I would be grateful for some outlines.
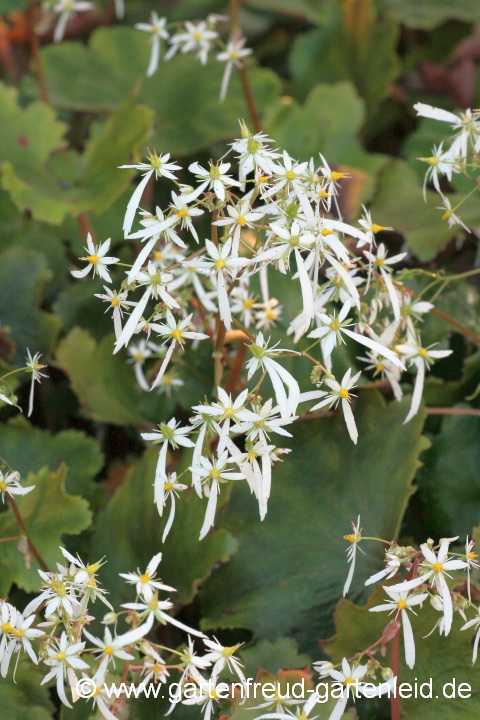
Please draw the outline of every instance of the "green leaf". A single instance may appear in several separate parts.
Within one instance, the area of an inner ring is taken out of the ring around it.
[[[30,660],[22,660],[17,667],[14,681],[12,675],[12,670],[7,678],[2,678],[0,685],[0,705],[4,717],[9,720],[52,720],[55,708],[50,698],[48,688],[39,685],[44,675],[39,668],[35,667]]]
[[[90,210],[101,212],[110,206],[127,188],[134,172],[118,171],[118,166],[129,159],[130,155],[145,144],[151,128],[151,111],[145,107],[136,106],[133,101],[128,101],[107,122],[95,124],[83,155],[71,150],[58,154],[65,146],[63,138],[67,126],[56,120],[52,109],[40,102],[33,102],[24,109],[16,104],[16,93],[0,84],[0,111],[8,117],[0,142],[0,156],[2,160],[2,185],[10,194],[13,201],[20,210],[30,210],[34,218],[53,224],[60,224],[68,214],[75,216]]]
[[[311,659],[308,655],[299,653],[297,643],[291,638],[280,638],[273,643],[266,640],[262,640],[254,645],[238,651],[244,664],[245,677],[256,677],[258,669],[263,669],[271,673],[276,673],[283,668],[295,669],[304,668],[311,664]]]
[[[84,412],[96,420],[121,425],[137,425],[169,418],[174,412],[177,402],[190,409],[192,396],[199,397],[210,394],[213,383],[211,375],[211,345],[207,341],[195,350],[186,350],[179,359],[182,364],[176,374],[186,382],[179,392],[173,392],[171,398],[153,393],[146,393],[137,387],[132,365],[126,363],[126,356],[122,353],[113,356],[114,336],[107,336],[98,345],[88,332],[77,327],[58,345],[56,355],[59,366],[68,374],[73,389],[84,407]]]
[[[68,430],[53,434],[35,427],[21,416],[17,416],[8,423],[3,425],[0,435],[0,456],[24,477],[29,473],[35,473],[46,466],[52,471],[56,471],[62,462],[69,468],[65,483],[66,491],[70,494],[83,496],[91,502],[98,492],[99,486],[92,481],[103,466],[104,460],[98,441],[77,430]]]
[[[317,640],[328,631],[335,603],[341,595],[348,571],[343,536],[349,529],[349,521],[361,516],[361,524],[371,536],[396,537],[412,488],[411,483],[418,466],[418,455],[428,444],[420,435],[424,418],[422,413],[406,426],[402,425],[410,400],[386,405],[376,393],[365,392],[354,411],[359,432],[359,443],[355,447],[348,437],[341,413],[332,418],[305,421],[297,430],[289,443],[293,450],[287,462],[275,468],[268,515],[262,524],[258,518],[258,509],[247,488],[235,484],[227,510],[218,517],[218,525],[231,531],[240,542],[240,549],[230,562],[213,575],[201,592],[204,628],[249,628],[259,636],[272,641],[288,633],[297,640],[301,651],[318,652]],[[382,547],[372,546],[359,562],[352,590],[353,597],[365,597],[364,580],[381,567]]]
[[[195,152],[215,142],[238,136],[238,118],[248,118],[248,111],[244,102],[238,73],[233,73],[227,99],[222,105],[218,99],[223,67],[212,58],[207,68],[190,56],[177,56],[169,62],[161,62],[157,74],[151,78],[145,78],[150,50],[149,38],[143,33],[127,27],[99,28],[92,35],[88,47],[76,42],[64,42],[56,46],[50,45],[41,50],[51,102],[54,106],[74,110],[101,112],[116,110],[131,93],[138,94],[139,100],[152,108],[155,114],[155,128],[151,146],[162,152],[169,152],[177,156]],[[253,95],[260,111],[266,108],[280,92],[281,82],[271,70],[253,68],[249,74]]]
[[[356,136],[365,119],[365,104],[350,81],[343,81],[333,85],[319,84],[312,89],[303,105],[293,101],[286,105],[282,100],[272,105],[265,121],[266,131],[273,136],[279,146],[286,149],[292,156],[304,160],[308,160],[312,157],[317,158],[320,151],[329,162],[337,167],[345,165],[360,170],[356,174],[357,182],[352,179],[343,181],[341,194],[352,192],[353,198],[347,200],[349,215],[357,215],[361,203],[372,197],[375,185],[375,176],[388,160],[384,156],[367,153],[361,146]]]
[[[267,13],[273,13],[302,20],[316,24],[323,24],[330,21],[334,8],[334,4],[325,0],[321,3],[316,0],[295,0],[295,3],[290,0],[246,0],[245,4],[255,10]]]
[[[153,500],[153,484],[158,453],[158,449],[149,449],[129,472],[126,480],[115,494],[98,518],[93,535],[92,546],[97,556],[105,555],[108,562],[102,570],[102,580],[118,604],[133,599],[132,590],[118,574],[145,567],[154,554],[162,550],[164,554],[159,573],[165,583],[178,589],[170,598],[174,603],[190,603],[198,591],[198,585],[208,577],[217,563],[226,562],[237,549],[237,542],[227,530],[219,530],[200,543],[198,537],[203,521],[205,507],[192,488],[183,492],[177,502],[174,524],[163,546],[161,540],[167,516],[161,520]]]
[[[480,680],[480,668],[478,664],[472,668],[471,631],[459,632],[464,622],[456,613],[451,632],[447,637],[441,636],[437,629],[430,637],[425,638],[441,616],[426,602],[417,615],[409,614],[416,643],[416,661],[414,669],[410,670],[405,664],[402,641],[399,682],[409,683],[413,686],[432,680],[433,699],[401,699],[402,716],[409,720],[452,720],[467,719],[477,716],[480,711],[479,697],[476,689]],[[385,613],[370,613],[368,608],[384,603],[386,595],[379,586],[365,607],[358,607],[345,600],[340,600],[335,611],[336,635],[322,645],[334,663],[340,662],[344,656],[348,658],[372,645],[380,636],[389,619]],[[457,694],[455,699],[446,699],[443,694],[444,685],[454,680],[457,687],[464,682],[469,683],[472,689],[472,697],[462,700]],[[382,664],[391,663],[389,652]]]
[[[432,260],[445,246],[453,238],[464,232],[458,226],[449,228],[446,220],[442,220],[442,212],[435,208],[442,204],[437,193],[427,190],[427,204],[424,200],[421,185],[414,170],[402,160],[395,160],[382,171],[378,180],[378,192],[370,209],[375,222],[392,227],[404,235],[413,253],[422,261]],[[479,223],[480,211],[477,203],[467,201],[459,213],[466,225]],[[462,196],[453,193],[449,198],[453,208]]]
[[[22,247],[12,247],[0,253],[0,326],[9,327],[11,331],[10,337],[16,344],[16,366],[23,366],[27,348],[34,352],[48,353],[60,329],[60,321],[55,315],[40,309],[45,283],[51,279],[52,275],[43,256],[36,252]]]
[[[36,474],[29,474],[24,486],[35,485],[35,489],[19,499],[18,506],[28,534],[31,540],[48,566],[53,569],[56,562],[62,558],[59,547],[62,543],[62,535],[77,535],[91,524],[91,514],[86,500],[66,493],[65,488],[66,466],[62,464],[56,472],[49,472],[48,468],[43,468]],[[26,568],[21,554],[17,551],[15,542],[2,543],[2,553],[0,559],[0,596],[6,597],[13,582],[20,588],[28,592],[38,590],[40,582],[36,561],[33,557],[31,570]],[[0,514],[0,537],[12,537],[20,533],[13,513],[9,507],[8,511]]]
[[[437,435],[431,438],[432,446],[424,455],[424,467],[419,471],[418,481],[419,487],[429,522],[429,527],[433,527],[445,537],[457,535],[463,536],[472,534],[472,528],[480,525],[480,479],[478,471],[480,464],[480,447],[478,441],[480,430],[480,417],[457,416],[445,416],[442,420],[441,430]]]
[[[455,19],[467,23],[480,21],[480,12],[477,0],[457,0],[453,3],[449,0],[404,0],[400,3],[395,0],[377,0],[379,11],[383,12],[393,19],[409,27],[430,30],[447,21]]]

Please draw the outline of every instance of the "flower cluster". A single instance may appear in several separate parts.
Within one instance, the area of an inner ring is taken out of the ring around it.
[[[349,592],[354,572],[357,549],[363,541],[377,541],[386,544],[384,569],[366,579],[365,586],[395,578],[398,582],[383,586],[388,597],[384,604],[370,608],[370,612],[387,612],[401,622],[403,629],[405,662],[412,669],[415,664],[415,643],[409,613],[414,613],[428,600],[433,608],[442,614],[434,627],[432,633],[438,628],[440,635],[447,636],[451,632],[454,613],[458,612],[465,624],[460,630],[465,630],[474,627],[477,631],[473,649],[473,663],[475,663],[480,639],[480,610],[471,600],[471,570],[480,568],[477,554],[474,550],[475,542],[466,538],[464,549],[460,552],[452,552],[449,545],[457,543],[458,537],[440,539],[438,545],[430,538],[418,548],[400,546],[396,542],[362,535],[359,516],[357,522],[352,524],[352,532],[344,536],[348,543],[347,556],[350,567],[344,590],[344,596]],[[457,571],[463,571],[466,575],[466,592],[453,589],[449,586],[448,580],[455,580],[451,573]],[[476,617],[467,621],[466,613],[467,609],[474,609]],[[407,573],[406,578],[401,579],[402,573]]]
[[[208,498],[201,538],[213,524],[218,495],[224,482],[246,480],[258,500],[261,519],[266,515],[273,466],[289,449],[275,444],[275,436],[290,437],[300,404],[318,400],[309,410],[341,407],[349,435],[356,444],[358,433],[352,408],[361,373],[349,368],[342,377],[334,375],[341,347],[347,344],[365,351],[358,359],[375,378],[383,379],[398,401],[402,397],[401,376],[407,365],[416,375],[408,421],[419,411],[425,375],[434,362],[451,354],[451,350],[423,346],[421,335],[422,320],[434,305],[417,297],[403,282],[400,267],[408,253],[389,253],[386,244],[390,228],[375,223],[366,207],[357,225],[344,222],[339,211],[338,196],[346,174],[332,169],[324,157],[302,163],[275,148],[266,133],[253,133],[241,122],[241,137],[234,141],[220,161],[211,160],[207,168],[194,161],[188,168],[192,178],[189,185],[179,180],[180,166],[167,154],[149,153],[146,161],[121,167],[137,169],[143,175],[128,204],[123,225],[125,237],[142,243],[137,256],[116,291],[105,285],[105,294],[96,295],[112,310],[116,353],[126,347],[141,390],[171,393],[181,382],[174,370],[187,344],[214,342],[216,400],[193,405],[189,423],[166,418],[153,430],[142,437],[160,446],[153,496],[161,515],[167,502],[172,505],[163,537],[172,526],[176,500],[186,487],[175,474],[167,474],[168,454],[179,446],[192,448],[191,482],[200,497]],[[296,347],[305,336],[313,342],[304,350],[282,347],[270,337],[282,321],[283,306],[270,292],[278,273],[290,276],[302,307],[286,329]],[[84,270],[72,272],[78,278],[93,272],[109,284],[117,258],[107,256],[110,240],[96,246],[89,236]],[[151,213],[139,207],[147,184],[156,180],[173,184],[170,204]],[[284,357],[304,357],[314,364],[311,380],[318,389],[301,388],[302,379],[285,366]],[[236,338],[243,344],[236,349],[238,377],[222,387],[228,348]],[[195,225],[210,216],[210,238],[201,239]],[[257,382],[236,395],[230,390],[238,383],[244,365],[247,383]],[[261,395],[267,376],[273,392],[271,396]],[[242,362],[242,351],[250,355]]]
[[[443,212],[442,219],[447,220],[449,227],[458,225],[468,232],[471,231],[457,214],[458,208],[473,194],[478,190],[478,181],[475,176],[480,168],[478,157],[480,153],[480,111],[468,109],[458,114],[422,103],[417,103],[414,107],[420,117],[429,118],[450,124],[453,133],[448,146],[445,150],[443,141],[437,146],[433,146],[431,157],[423,157],[418,159],[428,164],[424,182],[424,195],[426,200],[426,184],[431,183],[441,199],[441,206],[437,208]],[[448,188],[454,174],[461,174],[468,178],[473,184],[472,190],[461,198],[453,209],[447,193]]]

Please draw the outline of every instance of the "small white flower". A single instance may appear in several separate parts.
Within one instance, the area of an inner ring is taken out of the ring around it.
[[[156,479],[166,474],[166,457],[169,444],[173,449],[177,449],[179,445],[183,447],[193,447],[194,443],[186,436],[193,430],[189,426],[181,427],[173,417],[167,424],[163,423],[159,425],[159,429],[149,433],[142,433],[141,435],[144,440],[151,441],[155,444],[161,444],[162,446],[159,455],[156,471]]]
[[[407,253],[401,253],[387,259],[387,254],[385,246],[382,242],[378,247],[376,255],[368,251],[363,251],[369,261],[371,266],[374,266],[380,273],[385,283],[391,303],[395,319],[400,321],[400,308],[397,291],[392,282],[390,275],[393,271],[391,266],[403,260]]]
[[[173,605],[169,600],[159,600],[156,593],[148,603],[144,602],[126,603],[121,606],[124,608],[137,611],[139,615],[146,622],[141,627],[147,626],[151,628],[155,619],[163,624],[169,623],[187,633],[200,637],[205,637],[204,633],[194,629],[182,623],[164,612],[172,609]]]
[[[239,187],[240,183],[226,174],[230,167],[230,163],[223,163],[215,164],[210,160],[208,171],[196,161],[189,166],[189,171],[195,174],[198,180],[200,180],[200,185],[191,193],[181,196],[185,203],[191,202],[201,195],[201,193],[208,189],[213,190],[216,196],[221,202],[225,202],[226,194],[225,190],[233,186]]]
[[[27,347],[26,371],[31,373],[31,381],[29,399],[28,417],[30,417],[33,411],[34,389],[35,382],[41,383],[41,378],[48,377],[46,373],[40,371],[48,365],[40,363],[41,353],[38,352],[32,357],[29,349]]]
[[[147,603],[152,599],[155,590],[175,591],[175,588],[166,585],[156,579],[156,571],[162,557],[162,553],[158,553],[152,557],[144,573],[139,570],[135,573],[119,573],[122,578],[126,579],[129,584],[135,584],[137,594],[144,598]]]
[[[103,641],[92,635],[84,628],[83,632],[88,639],[97,647],[93,652],[101,658],[101,666],[106,667],[112,661],[115,666],[114,658],[118,658],[124,660],[132,660],[134,656],[122,649],[135,643],[149,632],[153,624],[153,618],[148,617],[145,623],[119,636],[113,637],[108,627],[106,627]]]
[[[164,17],[159,18],[156,12],[151,12],[151,23],[137,23],[135,26],[136,29],[147,33],[151,36],[152,47],[150,59],[147,71],[147,77],[151,77],[156,72],[160,56],[160,43],[161,39],[168,39],[169,35],[165,27],[168,19]]]
[[[386,585],[384,589],[391,599],[385,604],[370,608],[370,612],[381,612],[386,611],[391,614],[395,612],[397,618],[400,614],[402,621],[404,641],[405,661],[408,666],[413,669],[415,662],[415,646],[413,632],[407,610],[416,613],[412,610],[412,606],[421,605],[428,597],[428,593],[416,595],[409,595],[408,591],[395,592]]]
[[[55,638],[54,644],[49,643],[47,650],[47,657],[43,662],[52,668],[42,680],[41,685],[46,683],[55,677],[58,697],[64,705],[70,708],[72,707],[66,696],[64,682],[65,677],[68,677],[71,685],[76,681],[75,670],[88,670],[89,665],[78,656],[85,647],[85,642],[69,643],[66,633],[63,631],[59,639]]]
[[[243,67],[242,59],[252,54],[253,50],[249,48],[245,48],[246,38],[242,37],[238,38],[232,37],[228,42],[225,50],[218,54],[217,54],[216,58],[218,61],[226,63],[221,85],[220,96],[220,102],[225,101],[232,69],[234,65],[238,68]]]
[[[352,524],[352,533],[344,536],[344,539],[348,541],[351,545],[346,549],[348,562],[350,565],[349,572],[344,586],[343,597],[345,597],[350,588],[353,577],[355,567],[357,547],[361,540],[360,516],[359,514],[356,525],[353,521]]]
[[[341,400],[342,409],[346,425],[351,439],[356,445],[358,438],[358,434],[353,413],[350,406],[351,400],[354,395],[350,392],[356,385],[356,383],[361,373],[359,372],[351,378],[351,368],[349,368],[343,377],[341,383],[333,378],[325,378],[324,383],[330,388],[330,392],[321,390],[308,392],[302,399],[304,400],[322,397],[321,402],[312,407],[310,412],[328,405],[330,407],[334,406],[336,407]]]
[[[471,232],[470,230],[463,222],[454,212],[451,207],[450,201],[447,196],[442,196],[442,206],[435,208],[443,211],[442,219],[446,219],[450,228],[456,226],[454,225],[459,225],[469,233]]]
[[[268,374],[273,386],[280,414],[283,420],[287,421],[295,414],[297,406],[300,400],[300,389],[295,378],[276,361],[272,358],[285,351],[278,347],[278,343],[272,347],[268,347],[269,340],[265,341],[263,333],[259,332],[256,337],[255,343],[248,346],[249,350],[253,356],[248,360],[246,365],[248,372],[248,379],[249,381],[260,366]],[[289,392],[288,398],[285,390],[284,385],[288,388]]]
[[[5,494],[6,494],[12,497],[15,495],[25,495],[32,491],[35,487],[35,485],[27,487],[22,487],[20,483],[20,474],[17,472],[12,472],[6,475],[0,470],[0,490],[2,502],[5,502]]]
[[[252,224],[262,218],[262,214],[251,210],[248,200],[244,200],[235,207],[229,204],[226,208],[228,216],[214,222],[213,224],[219,226],[231,226],[230,232],[233,239],[233,256],[238,256],[241,232],[243,227],[253,228]]]
[[[210,258],[205,267],[216,277],[217,296],[220,316],[227,330],[231,330],[231,311],[229,299],[225,284],[226,276],[230,276],[234,278],[239,268],[244,267],[250,264],[250,260],[246,258],[236,257],[232,250],[232,239],[228,239],[223,246],[217,246],[209,240],[206,240],[206,248]]]
[[[153,384],[151,389],[155,388],[161,381],[167,368],[177,343],[183,348],[186,339],[197,340],[208,339],[209,335],[188,330],[193,314],[188,315],[186,318],[176,321],[172,313],[168,310],[166,314],[166,324],[151,323],[151,328],[163,338],[165,338],[165,343],[171,341],[168,350],[161,367]]]
[[[204,644],[208,651],[203,659],[208,661],[213,664],[211,674],[215,677],[221,673],[225,666],[232,672],[236,674],[242,682],[245,682],[245,677],[243,672],[241,663],[234,655],[241,645],[241,643],[234,646],[226,647],[220,644],[214,636],[213,640],[206,638],[203,639]]]
[[[82,0],[59,0],[53,7],[53,11],[59,14],[59,17],[54,32],[53,38],[56,43],[60,42],[63,38],[67,24],[74,15],[79,12],[86,12],[92,10],[94,7],[94,3]]]
[[[110,284],[112,280],[106,266],[119,262],[119,258],[107,256],[106,255],[110,247],[111,241],[110,237],[99,246],[95,246],[90,233],[88,233],[87,240],[87,245],[85,249],[89,254],[85,257],[80,258],[88,263],[86,267],[80,271],[70,271],[75,278],[84,278],[93,268],[93,276],[97,275]]]
[[[172,526],[174,520],[176,504],[176,498],[178,498],[180,493],[187,489],[187,486],[177,481],[177,473],[173,472],[168,478],[160,476],[154,487],[155,491],[154,498],[160,516],[163,516],[163,510],[166,505],[168,499],[170,499],[171,505],[170,513],[166,524],[164,530],[162,538],[162,542],[164,542]]]

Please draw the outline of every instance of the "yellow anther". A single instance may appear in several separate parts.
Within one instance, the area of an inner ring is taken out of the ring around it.
[[[383,258],[376,258],[375,263],[375,264],[377,267],[381,267],[384,266],[385,262]]]
[[[230,418],[230,419],[234,416],[234,412],[233,408],[226,408],[224,412],[224,417],[226,418]]]
[[[244,301],[243,305],[245,309],[250,309],[252,308],[254,303],[253,299],[248,299]]]
[[[98,259],[96,255],[91,255],[86,258],[88,262],[94,265],[97,263]]]
[[[349,397],[349,395],[348,390],[344,389],[341,389],[339,393],[339,397],[342,399],[348,399]]]
[[[347,685],[349,685],[354,684],[355,680],[351,677],[344,679],[344,684]]]
[[[444,566],[443,563],[441,563],[437,562],[432,565],[432,569],[436,572],[434,573],[440,573],[444,570]]]
[[[419,352],[419,356],[423,359],[427,359],[428,357],[428,350],[424,348],[420,348]]]
[[[181,330],[179,329],[174,329],[176,330],[172,330],[171,335],[175,340],[180,341],[181,339]]]
[[[173,486],[173,483],[169,481],[164,483],[164,491],[168,491],[172,490]]]
[[[342,172],[331,171],[331,176],[330,176],[332,181],[336,181],[345,177],[346,177],[346,174]]]
[[[104,654],[107,655],[112,655],[113,653],[113,648],[112,646],[108,646],[104,648]]]
[[[188,216],[188,210],[187,208],[183,208],[177,211],[176,216],[180,218],[184,218]]]
[[[135,361],[137,361],[138,362],[143,360],[144,358],[144,357],[143,353],[137,352],[134,357]]]
[[[355,534],[347,534],[349,535],[344,535],[344,539],[352,543],[356,542],[356,538],[357,539]]]
[[[154,251],[154,258],[157,260],[163,260],[164,258],[164,253],[160,251]]]
[[[376,371],[379,372],[383,371],[385,366],[383,362],[377,362],[375,366]]]
[[[145,583],[149,582],[150,577],[149,577],[148,573],[146,573],[140,576],[140,582]]]
[[[7,487],[7,483],[3,481],[1,482],[0,483],[0,491],[6,491]]]
[[[398,610],[403,610],[409,606],[405,600],[399,600],[398,602],[397,600],[396,606]]]
[[[269,320],[274,320],[276,317],[276,312],[272,310],[267,310],[266,315]]]
[[[477,554],[473,552],[469,552],[467,558],[471,560],[473,560],[477,558],[478,556]]]
[[[60,662],[63,662],[65,659],[65,653],[60,651],[55,655],[55,659]]]
[[[210,473],[211,476],[213,480],[218,480],[220,477],[220,470],[213,468]]]
[[[450,218],[453,214],[453,212],[451,209],[447,209],[442,216],[442,219],[446,219]]]
[[[333,231],[326,228],[325,227],[322,231],[322,235],[325,236],[329,236],[327,235],[333,234]]]
[[[244,216],[238,216],[236,219],[236,224],[237,224],[243,227],[245,224],[245,220]]]
[[[371,227],[372,232],[375,234],[386,229],[385,227],[374,223]]]
[[[297,175],[294,171],[290,170],[289,170],[286,175],[287,179],[290,181],[296,179]]]
[[[225,265],[225,261],[222,259],[217,259],[215,265],[216,265],[216,269],[219,270],[223,269]]]
[[[120,305],[120,300],[116,297],[112,297],[111,301],[111,305],[114,307]]]

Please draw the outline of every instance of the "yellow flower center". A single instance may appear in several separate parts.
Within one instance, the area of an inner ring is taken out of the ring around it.
[[[87,585],[91,587],[95,587],[97,586],[96,581],[94,577],[90,577],[87,583]]]
[[[194,35],[194,39],[197,41],[200,41],[202,38],[202,34],[200,32],[196,32]]]
[[[244,216],[238,216],[236,219],[236,224],[237,224],[243,227],[245,224],[245,220]]]
[[[230,419],[234,416],[234,412],[233,408],[226,408],[224,412],[224,417],[226,418],[230,418]]]
[[[467,558],[471,560],[473,560],[477,558],[477,554],[473,552],[469,552]]]
[[[297,176],[295,172],[291,170],[288,170],[286,176],[289,181],[296,179]]]
[[[409,606],[405,600],[399,600],[398,602],[397,600],[396,606],[398,610],[403,610]]]
[[[377,267],[385,266],[384,265],[384,259],[382,258],[376,258],[375,263]]]
[[[188,216],[188,210],[187,208],[183,208],[177,211],[176,216],[180,218],[184,218]]]
[[[98,259],[97,256],[98,255],[91,255],[86,258],[88,262],[94,265],[96,264]]]
[[[114,307],[120,305],[120,301],[117,297],[113,297],[111,300],[111,305]]]
[[[451,217],[453,213],[453,211],[449,209],[445,211],[442,217],[442,219],[447,219]]]
[[[220,470],[213,468],[210,473],[213,480],[218,480],[220,477]]]
[[[243,304],[245,309],[250,309],[252,308],[254,303],[253,299],[246,299]]]
[[[144,357],[143,353],[137,352],[134,357],[134,359],[138,362],[144,359]]]
[[[11,632],[15,637],[24,637],[25,633],[24,629],[19,629],[13,628]]]
[[[425,163],[426,161],[429,165],[434,166],[437,164],[437,158],[434,156],[432,156],[428,158],[425,158]]]
[[[60,651],[55,655],[55,659],[59,662],[63,662],[65,659],[65,653]]]
[[[154,258],[157,260],[163,260],[164,258],[164,253],[159,251],[155,251],[154,254]]]
[[[266,313],[266,317],[271,320],[276,318],[276,312],[272,310],[268,310]]]
[[[7,483],[3,481],[1,482],[0,483],[0,491],[6,491],[7,487]]]
[[[348,686],[349,685],[354,684],[355,680],[351,677],[344,679],[344,684]]]
[[[377,362],[375,366],[376,371],[379,372],[383,371],[385,366],[383,362]]]
[[[173,486],[173,483],[169,481],[164,483],[164,489],[165,491],[169,491],[172,490]]]
[[[326,228],[325,227],[322,231],[322,235],[325,236],[327,236],[333,233],[334,232]]]
[[[259,175],[257,179],[258,183],[262,183],[266,182],[267,178],[267,176],[261,175]]]
[[[230,56],[232,60],[236,60],[238,57],[237,52],[234,50],[232,50],[230,54]]]
[[[149,582],[149,578],[150,580],[148,573],[146,573],[140,576],[140,582],[145,583]]]
[[[180,341],[181,339],[181,331],[180,329],[176,329],[172,331],[171,335],[175,340]]]
[[[248,453],[248,461],[251,462],[256,459],[257,455],[258,454],[254,451],[252,451]]]
[[[6,633],[10,633],[14,630],[13,626],[9,623],[8,622],[3,624],[3,632]]]
[[[337,331],[340,329],[341,325],[340,321],[336,318],[332,320],[330,326],[332,330],[336,332]]]
[[[424,359],[427,359],[428,357],[428,350],[424,348],[420,348],[419,352],[419,356]]]
[[[444,567],[443,563],[441,563],[437,562],[432,565],[432,569],[436,572],[434,573],[440,573],[443,571]]]
[[[349,397],[349,395],[348,390],[344,389],[341,389],[339,393],[339,397],[343,399],[348,399]]]
[[[154,665],[152,669],[155,673],[160,673],[164,672],[165,669],[164,666],[160,665],[156,664],[158,665]]]
[[[344,535],[344,539],[350,542],[351,543],[355,543],[357,538],[355,534],[347,534],[349,535]]]
[[[330,177],[332,181],[336,181],[345,177],[346,177],[346,174],[342,172],[340,172],[332,171]]]
[[[209,692],[209,698],[213,700],[217,699],[217,694],[215,689],[211,689]]]
[[[225,261],[222,259],[218,259],[215,263],[217,271],[223,269],[225,265]]]
[[[327,199],[329,196],[328,192],[322,189],[321,188],[318,192],[319,197],[323,199]]]
[[[110,657],[113,653],[113,647],[111,646],[107,646],[104,650],[104,654],[106,655],[110,655]]]

